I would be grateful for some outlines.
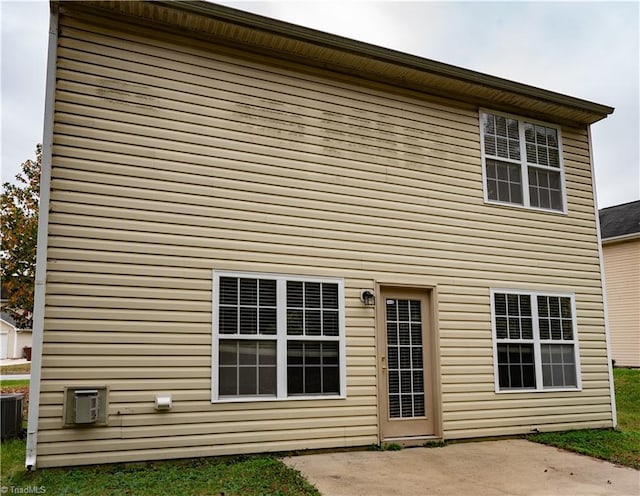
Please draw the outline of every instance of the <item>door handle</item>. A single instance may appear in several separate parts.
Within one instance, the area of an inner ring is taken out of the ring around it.
[[[387,369],[386,361],[386,357],[384,356],[381,357],[382,365],[382,371],[386,371]]]

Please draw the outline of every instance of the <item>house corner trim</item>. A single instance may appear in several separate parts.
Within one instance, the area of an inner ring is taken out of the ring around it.
[[[36,466],[40,389],[44,324],[46,268],[47,256],[49,211],[53,137],[58,33],[59,12],[57,3],[52,3],[51,7],[49,29],[43,135],[42,164],[40,184],[39,220],[38,229],[32,334],[32,344],[33,352],[32,356],[27,434],[27,440],[25,466],[27,470],[34,470]]]
[[[604,267],[604,262],[598,205],[593,154],[593,146],[592,141],[591,126],[587,126],[589,149],[589,153],[594,206],[594,212],[596,225],[598,252],[601,280],[601,289],[603,300],[603,304],[605,331],[605,335],[607,362],[609,381],[611,409],[613,428],[617,427],[617,414],[615,392],[612,361],[611,342],[608,314],[608,308]]]

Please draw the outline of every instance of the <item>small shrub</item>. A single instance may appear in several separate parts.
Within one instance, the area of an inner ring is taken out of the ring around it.
[[[447,442],[443,441],[428,441],[423,444],[423,447],[428,448],[440,448],[445,446]]]
[[[384,443],[384,442],[380,444],[374,444],[372,445],[372,449],[376,451],[398,451],[403,449],[403,448],[400,444],[394,443]]]

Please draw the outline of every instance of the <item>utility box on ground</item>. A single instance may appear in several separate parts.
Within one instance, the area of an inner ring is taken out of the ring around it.
[[[23,409],[24,393],[2,393],[0,396],[0,437],[2,441],[13,437],[17,437],[21,435],[23,430],[22,426],[23,420]]]

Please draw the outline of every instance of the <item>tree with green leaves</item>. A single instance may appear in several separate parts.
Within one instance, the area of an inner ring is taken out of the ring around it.
[[[36,257],[42,152],[42,144],[36,145],[36,160],[25,160],[21,167],[21,172],[15,176],[16,183],[5,182],[2,186],[1,205],[2,212],[1,227],[1,242],[0,255],[2,263],[1,272],[3,290],[7,292],[7,303],[3,310],[10,314],[21,328],[31,328],[33,307]]]

